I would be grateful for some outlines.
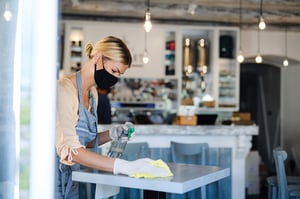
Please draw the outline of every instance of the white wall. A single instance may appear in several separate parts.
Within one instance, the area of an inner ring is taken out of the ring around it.
[[[260,51],[262,55],[272,55],[285,56],[285,33],[282,31],[261,31],[260,36]],[[241,38],[241,43],[243,52],[245,57],[256,56],[257,52],[258,42],[258,35],[257,31],[251,31],[242,31]],[[300,61],[300,33],[298,32],[287,32],[287,47],[288,57]]]
[[[289,59],[293,59],[299,62],[293,61],[289,67],[285,68],[282,67],[281,80],[282,83],[281,88],[281,104],[282,116],[281,120],[282,130],[282,145],[285,149],[289,151],[292,145],[299,144],[300,138],[300,121],[299,117],[300,109],[300,62],[300,32],[287,32],[287,55]],[[280,57],[285,57],[285,33],[282,31],[264,31],[260,33],[261,39],[260,50],[262,57],[265,55],[274,55]],[[243,51],[245,58],[250,57],[255,57],[257,52],[257,31],[242,31],[241,42]],[[273,62],[278,62],[278,66],[282,66],[282,59],[277,59]]]

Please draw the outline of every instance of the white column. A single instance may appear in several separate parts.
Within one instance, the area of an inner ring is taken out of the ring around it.
[[[31,6],[31,23],[33,43],[31,56],[33,65],[32,67],[31,116],[31,138],[30,142],[31,146],[30,155],[30,199],[54,199],[54,180],[55,174],[54,170],[55,144],[54,145],[55,131],[56,93],[57,60],[56,62],[57,52],[58,6],[57,0],[49,1],[31,0],[30,2],[26,1],[25,3]]]

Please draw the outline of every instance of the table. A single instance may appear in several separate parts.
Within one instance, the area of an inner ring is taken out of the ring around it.
[[[77,181],[96,184],[96,190],[95,199],[104,198],[112,196],[119,192],[119,187],[123,187],[132,188],[162,192],[166,192],[173,193],[182,194],[219,180],[224,178],[230,176],[230,168],[225,168],[213,166],[207,166],[187,164],[183,164],[167,163],[174,175],[173,177],[161,178],[150,179],[138,178],[133,178],[123,175],[114,175],[110,173],[102,172],[91,169],[86,169],[72,172],[72,180]]]
[[[170,148],[170,142],[172,141],[186,143],[200,143],[207,142],[210,148],[231,148],[231,157],[228,157],[231,163],[222,166],[225,167],[231,167],[230,179],[227,180],[231,190],[227,190],[229,193],[223,198],[228,199],[234,198],[241,199],[246,199],[246,175],[249,171],[246,170],[246,158],[250,150],[252,145],[251,141],[253,136],[258,135],[259,127],[255,125],[239,126],[241,125],[233,125],[229,126],[225,125],[203,125],[191,126],[169,125],[135,125],[136,133],[137,131],[135,138],[130,142],[147,142],[150,148]],[[99,132],[109,129],[114,125],[102,125],[102,124],[97,127]],[[105,155],[109,147],[109,142],[100,147]],[[170,161],[162,157],[150,157],[154,159],[162,159],[165,161]],[[221,166],[216,164],[212,163],[211,165]],[[220,154],[222,157],[227,158],[223,156],[225,154]]]

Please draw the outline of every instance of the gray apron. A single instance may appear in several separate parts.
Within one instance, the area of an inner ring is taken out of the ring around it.
[[[89,102],[91,105],[91,113],[86,109],[83,104],[82,93],[82,85],[81,81],[80,72],[76,72],[76,81],[78,90],[79,108],[79,119],[78,123],[76,127],[76,132],[79,137],[79,140],[82,145],[86,145],[93,140],[96,139],[94,149],[97,153],[98,142],[97,119],[97,109],[95,97],[93,95],[91,90],[90,93],[90,97]],[[72,171],[79,170],[81,165],[77,164],[71,166],[60,163],[58,155],[56,155],[56,160],[55,193],[55,199],[79,199],[79,182],[72,182]]]

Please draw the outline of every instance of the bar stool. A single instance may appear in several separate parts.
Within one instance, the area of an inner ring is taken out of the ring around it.
[[[180,143],[172,141],[171,142],[171,158],[172,162],[177,163],[193,164],[197,164],[206,165],[208,162],[208,151],[209,147],[207,143]],[[197,198],[200,198],[196,196],[197,190],[186,193],[185,195],[171,194],[171,198],[180,197]],[[206,199],[206,186],[204,186],[200,188],[201,192],[201,199]]]

